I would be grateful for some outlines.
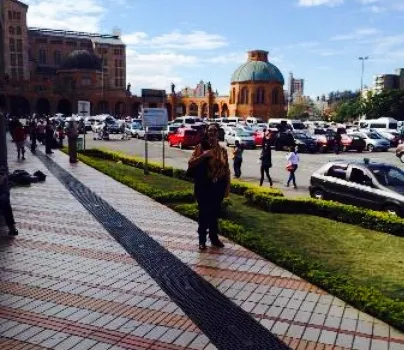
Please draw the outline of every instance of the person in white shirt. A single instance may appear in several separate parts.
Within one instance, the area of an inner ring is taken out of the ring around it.
[[[293,147],[292,149],[291,147],[291,151],[287,156],[287,167],[286,167],[289,172],[289,178],[287,182],[287,187],[291,186],[290,185],[290,182],[293,182],[294,188],[297,189],[295,174],[296,171],[298,167],[300,160],[299,156],[297,152],[297,147]]]

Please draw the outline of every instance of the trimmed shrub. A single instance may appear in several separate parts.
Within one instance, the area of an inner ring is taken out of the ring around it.
[[[237,180],[233,180],[231,183],[231,193],[239,195],[244,195],[246,191],[252,189],[268,195],[279,197],[283,197],[283,193],[278,189],[270,188],[260,187],[257,185],[252,183],[244,182]]]
[[[312,199],[311,198],[293,199],[281,197],[276,197],[261,192],[254,189],[250,189],[245,192],[245,196],[249,204],[263,210],[278,213],[305,214],[319,216],[338,221],[359,226],[365,228],[383,232],[402,237],[404,236],[404,220],[388,213],[374,211],[329,201]]]

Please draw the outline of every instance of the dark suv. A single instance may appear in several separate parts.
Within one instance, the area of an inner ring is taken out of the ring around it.
[[[333,200],[344,203],[363,207],[375,210],[387,211],[396,215],[404,216],[404,171],[392,165],[382,163],[370,162],[366,160],[354,162],[338,161],[328,163],[312,174],[309,188],[312,198]]]
[[[291,132],[283,132],[279,133],[275,141],[275,150],[288,150],[292,147],[297,146],[299,152],[303,153],[304,152],[316,153],[318,149],[317,144],[317,140],[312,137],[306,133],[302,132]]]

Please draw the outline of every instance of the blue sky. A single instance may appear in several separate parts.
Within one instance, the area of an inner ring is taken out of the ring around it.
[[[120,30],[127,47],[127,79],[136,94],[142,88],[169,88],[171,82],[175,83],[178,89],[188,86],[194,87],[200,80],[211,81],[213,88],[218,90],[220,94],[228,94],[231,74],[246,58],[245,52],[251,49],[264,49],[269,51],[270,61],[279,67],[286,79],[289,72],[293,71],[295,78],[305,78],[305,94],[314,97],[333,90],[359,89],[361,72],[359,56],[369,56],[365,69],[365,85],[371,85],[375,74],[393,73],[396,67],[404,67],[404,31],[402,25],[404,18],[404,0],[251,0],[247,1],[213,0],[196,1],[184,0],[82,0],[75,2],[68,0],[22,0],[30,5],[28,13],[28,25],[33,26],[111,33],[115,27]]]

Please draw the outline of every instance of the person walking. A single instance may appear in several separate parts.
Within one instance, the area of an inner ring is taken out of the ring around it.
[[[298,154],[298,150],[297,146],[295,146],[291,148],[290,152],[287,156],[287,164],[286,168],[289,172],[289,178],[287,182],[287,187],[291,186],[290,185],[290,182],[293,182],[294,188],[297,189],[295,173],[297,171],[300,160],[300,158]]]
[[[69,160],[70,163],[77,163],[77,146],[78,132],[76,122],[72,120],[68,122],[67,127],[68,146]]]
[[[48,155],[53,154],[52,147],[53,142],[54,138],[54,130],[53,126],[51,122],[48,117],[46,124],[45,139],[45,144],[46,154]]]
[[[338,129],[335,135],[334,142],[335,140],[335,153],[338,154],[339,154],[342,149],[342,137],[340,129],[339,131]]]
[[[242,146],[238,140],[236,140],[235,143],[235,147],[233,151],[233,162],[234,174],[236,178],[240,178],[241,176],[241,167],[243,159],[243,152],[244,150]]]
[[[18,236],[18,231],[15,226],[15,222],[11,205],[10,198],[10,189],[7,172],[3,168],[0,172],[0,210],[4,217],[4,219],[9,231],[8,234],[10,236]]]
[[[195,193],[199,211],[198,225],[199,249],[206,250],[206,241],[207,231],[209,231],[209,238],[212,246],[220,248],[224,247],[218,236],[219,227],[218,226],[218,219],[221,209],[222,203],[225,197],[228,197],[230,188],[230,173],[227,150],[220,146],[218,138],[219,136],[219,127],[215,124],[211,124],[208,129],[206,138],[197,146],[189,161],[188,170],[194,173]]]
[[[42,145],[45,144],[45,133],[46,135],[45,126],[43,120],[39,120],[39,123],[37,125],[37,131],[36,133],[38,142],[42,144]]]
[[[261,173],[260,182],[260,186],[264,185],[263,184],[265,174],[267,178],[271,188],[273,185],[272,179],[269,173],[269,170],[272,166],[271,140],[271,138],[270,131],[265,129],[264,132],[263,142],[262,147],[260,158],[260,175]]]
[[[35,153],[37,144],[37,125],[35,119],[32,119],[30,123],[30,129],[29,127],[30,132],[31,150],[32,153]]]
[[[15,126],[13,134],[14,134],[14,140],[17,148],[17,152],[18,160],[23,159],[21,160],[25,160],[25,145],[26,135],[25,130],[21,122],[17,122],[16,126]]]

